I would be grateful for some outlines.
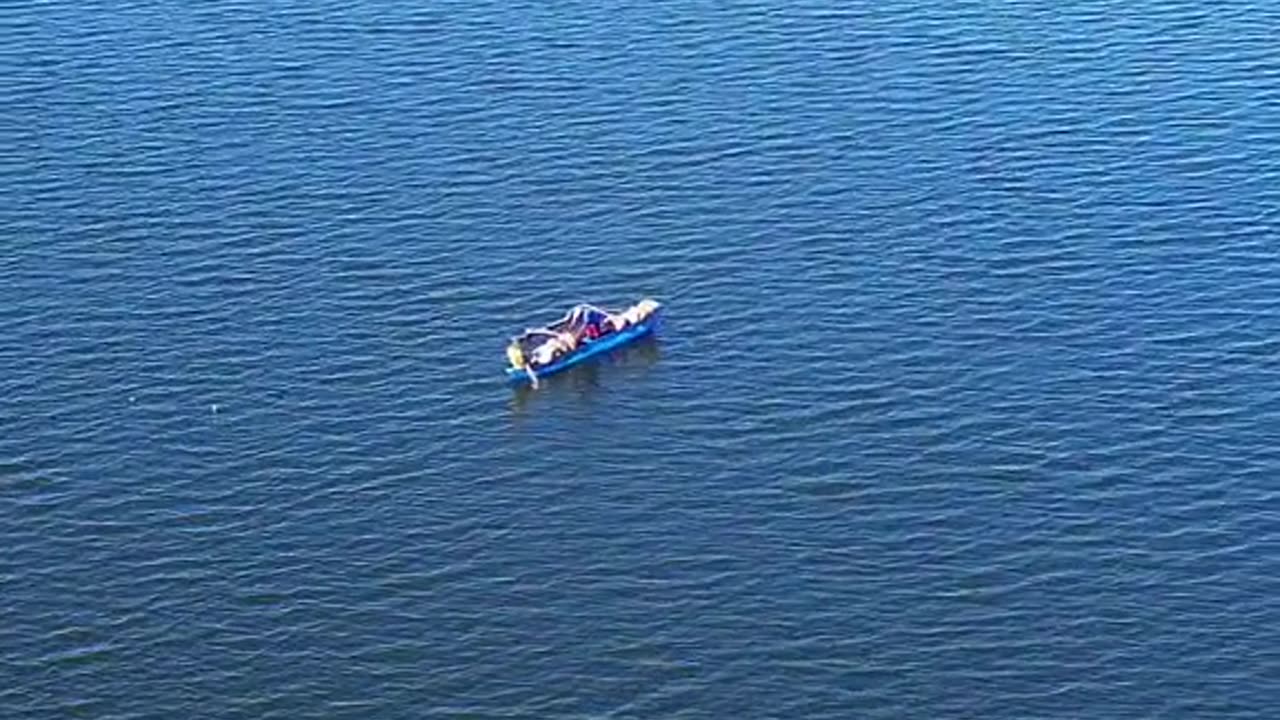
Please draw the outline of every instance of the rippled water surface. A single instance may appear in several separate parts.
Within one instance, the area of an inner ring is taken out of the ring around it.
[[[1280,692],[1280,10],[1265,2],[583,2],[579,1],[7,2],[0,25],[0,716],[6,718],[756,718],[1275,718]],[[501,383],[505,338],[581,299],[621,305],[645,294],[669,303],[664,336],[525,391]]]

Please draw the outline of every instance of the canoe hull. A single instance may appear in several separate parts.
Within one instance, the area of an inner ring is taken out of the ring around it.
[[[551,364],[535,371],[539,379],[561,372],[595,357],[630,344],[655,332],[660,324],[663,309],[659,308],[643,321],[625,329],[587,343],[574,352],[563,357]],[[525,370],[508,367],[506,371],[507,381],[513,384],[523,384],[532,381]]]

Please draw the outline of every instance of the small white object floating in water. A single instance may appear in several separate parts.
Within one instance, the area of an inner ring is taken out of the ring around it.
[[[536,388],[539,377],[560,372],[589,358],[630,343],[655,331],[660,322],[664,306],[654,300],[646,298],[623,311],[615,313],[587,304],[580,304],[571,309],[564,318],[543,328],[532,328],[513,338],[506,350],[510,366],[505,370],[509,381],[515,383],[531,382]]]

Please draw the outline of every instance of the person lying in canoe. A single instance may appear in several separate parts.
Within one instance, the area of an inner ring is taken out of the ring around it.
[[[543,367],[551,364],[561,357],[574,351],[579,343],[576,333],[566,331],[559,333],[536,348],[533,352],[531,362],[534,366]]]

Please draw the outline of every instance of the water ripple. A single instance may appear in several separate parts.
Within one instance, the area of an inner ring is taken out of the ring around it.
[[[907,6],[748,2],[730,6],[504,3],[279,3],[265,8],[233,0],[188,8],[172,3],[56,3],[17,9],[0,34],[0,184],[6,248],[0,262],[0,542],[0,661],[9,671],[0,699],[8,717],[145,717],[162,708],[228,717],[847,717],[1071,717],[1109,714],[1264,718],[1272,707],[1277,585],[1277,255],[1277,12],[1253,2],[1217,8],[1190,2]],[[509,390],[498,375],[504,339],[582,299],[620,305],[648,294],[670,304],[664,336],[529,389]]]

